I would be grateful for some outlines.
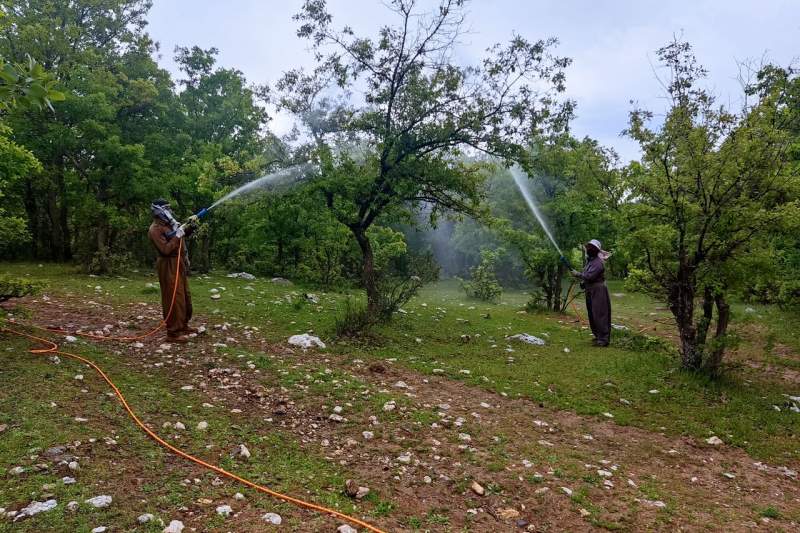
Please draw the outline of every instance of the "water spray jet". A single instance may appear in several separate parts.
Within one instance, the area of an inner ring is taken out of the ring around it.
[[[511,174],[526,203],[548,238],[559,254],[559,259],[568,269],[572,270],[572,268],[556,241],[544,217],[540,211],[530,191],[527,186],[528,175],[522,170],[518,164],[514,164],[510,169]]]

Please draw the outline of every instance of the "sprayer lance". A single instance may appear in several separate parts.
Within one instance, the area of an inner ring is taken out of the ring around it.
[[[179,229],[183,229],[185,231],[190,224],[193,219],[199,219],[205,217],[211,208],[202,208],[186,222],[181,225]],[[166,234],[167,239],[174,237],[178,230],[174,230]]]
[[[565,256],[561,255],[559,258],[560,261],[570,270],[572,270],[572,266],[571,265]]]

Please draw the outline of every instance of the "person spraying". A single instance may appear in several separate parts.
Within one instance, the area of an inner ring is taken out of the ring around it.
[[[600,240],[593,239],[584,245],[588,257],[587,262],[582,272],[571,270],[572,275],[581,280],[581,287],[585,290],[586,306],[591,330],[594,336],[593,344],[602,347],[608,346],[610,341],[611,325],[611,308],[609,292],[605,284],[605,262],[611,254],[603,250]]]
[[[196,329],[189,326],[193,310],[187,275],[189,264],[186,246],[181,246],[184,237],[191,235],[199,219],[194,214],[186,224],[181,225],[175,218],[167,201],[163,199],[157,199],[151,205],[153,220],[148,231],[148,236],[157,251],[156,271],[159,279],[163,317],[166,321],[167,339],[172,342],[184,343],[188,341],[187,334],[196,333]],[[174,304],[172,300],[174,291],[175,297]],[[179,275],[177,269],[180,261]],[[181,257],[177,257],[181,249]]]

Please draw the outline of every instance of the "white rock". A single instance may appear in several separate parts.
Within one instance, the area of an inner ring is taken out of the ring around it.
[[[67,510],[73,512],[77,511],[79,507],[79,503],[76,501],[71,501],[66,505]]]
[[[305,333],[307,334],[295,335],[291,336],[288,340],[289,345],[297,346],[305,350],[311,348],[317,347],[323,349],[327,348],[326,347],[325,343],[318,337]]]
[[[657,500],[637,499],[635,500],[637,501],[651,507],[659,508],[661,509],[666,508],[666,504],[662,501]]]
[[[25,469],[20,466],[16,466],[18,467],[11,468],[9,471],[10,474],[15,475],[20,475],[24,473]]]
[[[62,482],[64,485],[68,485],[75,484],[76,482],[75,478],[71,477],[64,477],[62,478]]]
[[[78,462],[76,461],[72,461],[68,463],[68,468],[73,471],[76,471],[80,470],[80,466]]]
[[[177,520],[173,520],[166,528],[164,528],[162,533],[181,533],[185,527],[181,521]]]
[[[431,477],[426,475],[426,476],[423,477],[423,481],[425,484],[429,484],[432,482],[432,478]]]
[[[345,524],[338,526],[337,530],[337,533],[358,533],[358,531],[354,528],[349,525]]]
[[[602,477],[612,477],[613,475],[610,471],[604,470],[597,470],[597,474]]]
[[[207,429],[208,428],[208,424],[206,421],[202,421],[197,424],[197,430],[203,431]]]
[[[98,526],[100,527],[96,527],[90,531],[92,532],[90,533],[104,533],[109,530],[104,526]]]
[[[386,412],[393,411],[396,407],[396,403],[393,401],[387,401],[383,406],[383,410]]]
[[[648,393],[653,394],[658,394],[660,391],[657,389],[652,389],[648,391],[650,392]]]
[[[181,422],[176,422],[173,427],[177,430],[181,430],[181,431],[186,429],[185,425]]]
[[[706,440],[707,443],[711,445],[719,445],[724,444],[722,440],[716,436],[712,436],[707,439]]]
[[[561,487],[561,489],[566,495],[571,496],[573,493],[572,489],[571,489],[567,487]]]
[[[65,338],[66,341],[72,343],[77,342],[77,337],[69,335],[65,336]]]
[[[227,275],[227,277],[231,278],[235,278],[244,279],[250,281],[254,280],[257,278],[255,276],[249,273],[245,272],[239,272],[237,273],[232,273]]]
[[[82,374],[78,374],[74,376],[74,379],[80,381],[84,380],[84,376]]]
[[[154,520],[154,515],[153,515],[149,513],[148,513],[140,515],[137,519],[138,523],[140,524],[144,524]]]
[[[411,458],[410,454],[406,453],[404,453],[397,457],[397,461],[404,464],[408,464],[411,462]]]
[[[221,516],[226,517],[228,517],[233,512],[232,508],[228,505],[221,505],[216,508],[216,513]]]
[[[328,417],[331,421],[338,422],[343,422],[345,418],[340,415],[335,413],[330,415]]]
[[[405,389],[409,387],[408,386],[404,381],[397,381],[394,385],[394,387],[399,388]]]
[[[278,514],[270,512],[263,515],[262,520],[268,523],[275,525],[280,525],[282,522],[282,517]]]
[[[370,431],[364,431],[363,430],[362,435],[365,440],[370,440],[374,438],[374,433]]]
[[[237,450],[237,455],[238,455],[243,458],[248,459],[252,456],[249,450],[244,444],[240,444]]]
[[[112,497],[107,495],[101,495],[89,499],[84,502],[96,508],[104,508],[109,506],[112,502]]]
[[[545,345],[545,341],[538,337],[525,333],[518,334],[507,337],[508,340],[517,340],[524,343],[528,344],[541,346]]]
[[[30,517],[40,513],[49,511],[57,507],[57,502],[55,499],[51,499],[44,502],[35,501],[31,503],[14,516],[14,522],[25,517]]]

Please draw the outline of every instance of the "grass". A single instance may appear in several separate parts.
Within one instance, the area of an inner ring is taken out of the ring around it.
[[[100,525],[136,529],[136,517],[148,511],[168,522],[170,509],[196,506],[197,488],[202,486],[202,496],[216,502],[205,510],[211,520],[219,520],[213,511],[216,505],[229,502],[234,491],[245,492],[255,505],[271,511],[289,511],[268,498],[228,482],[216,487],[212,482],[217,475],[172,458],[129,422],[117,401],[106,394],[107,387],[87,368],[63,357],[57,366],[46,357],[27,354],[28,343],[17,338],[3,339],[3,364],[0,368],[0,381],[5,384],[0,399],[0,423],[7,424],[0,448],[0,468],[4,472],[19,464],[29,471],[8,483],[0,483],[0,501],[7,505],[45,499],[49,492],[58,502],[58,508],[13,525],[13,531],[27,532],[59,530],[88,531]],[[354,509],[352,501],[341,493],[346,474],[312,451],[300,448],[290,435],[269,429],[219,408],[201,408],[202,401],[193,391],[182,391],[171,381],[135,370],[119,358],[89,344],[80,344],[75,350],[92,358],[109,373],[142,418],[182,449],[277,490],[294,494],[305,494],[310,499],[351,513]],[[56,465],[40,471],[33,470],[42,460],[42,451],[54,446],[77,442],[82,443],[74,453],[79,458],[80,470],[74,473]],[[91,510],[82,502],[100,494],[111,494],[115,501],[107,509]],[[253,458],[247,462],[233,460],[228,452],[239,443],[247,443]],[[161,429],[163,421],[182,421],[188,430],[179,432]],[[66,504],[73,499],[82,505],[78,513],[67,511]],[[201,419],[210,424],[207,432],[192,431]],[[79,482],[67,486],[60,481],[64,475],[73,475]],[[137,490],[128,491],[126,485],[138,480]],[[76,415],[90,419],[85,424],[75,422]],[[0,531],[12,527],[8,521],[1,521]],[[162,527],[153,526],[136,531],[160,531]],[[201,481],[188,483],[183,480],[196,478]],[[83,372],[82,382],[73,377]],[[107,439],[112,437],[117,444],[108,444]],[[137,499],[146,494],[146,502]]]
[[[647,342],[642,347],[639,336],[616,336],[609,349],[590,348],[590,334],[570,317],[550,313],[530,314],[521,311],[529,296],[521,291],[507,291],[495,305],[468,299],[454,282],[443,282],[426,288],[390,323],[376,329],[375,338],[367,342],[351,341],[331,342],[332,352],[363,359],[389,359],[424,373],[444,371],[446,376],[514,397],[526,397],[547,406],[593,416],[611,413],[618,424],[632,425],[655,431],[706,438],[713,434],[761,459],[781,462],[800,459],[797,435],[798,415],[785,409],[778,413],[772,406],[784,403],[784,394],[799,394],[800,386],[769,378],[748,368],[732,370],[722,380],[710,381],[703,376],[679,371],[676,355]],[[302,287],[277,285],[265,280],[248,281],[212,275],[194,277],[191,282],[197,314],[210,317],[210,323],[226,322],[257,326],[270,338],[278,342],[293,334],[311,332],[330,341],[337,315],[351,294],[311,291]],[[123,277],[92,277],[76,274],[73,268],[60,265],[7,264],[2,270],[12,274],[25,273],[48,284],[48,292],[119,304],[156,303],[148,283],[155,283],[155,275],[139,271]],[[625,293],[619,284],[610,283],[615,322],[631,327],[670,331],[668,310],[645,295]],[[743,328],[756,323],[773,340],[800,349],[797,328],[787,326],[798,317],[772,307],[755,307],[735,304],[734,314]],[[332,390],[330,383],[343,377],[316,373],[309,392],[351,396],[357,382]],[[541,347],[506,341],[506,336],[524,332],[545,338],[548,345]],[[750,352],[765,353],[766,337],[747,340]],[[288,386],[304,377],[288,371],[282,377]],[[304,295],[315,292],[320,304],[310,303]],[[223,294],[220,300],[209,299],[212,288]],[[269,365],[262,357],[255,364]],[[374,402],[386,401],[376,395]]]

